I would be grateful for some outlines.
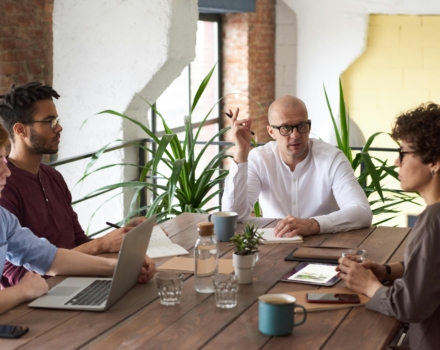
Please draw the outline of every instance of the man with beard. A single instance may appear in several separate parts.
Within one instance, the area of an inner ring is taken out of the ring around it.
[[[238,109],[233,116],[231,129],[236,149],[234,160],[231,164],[229,174],[225,181],[225,189],[222,201],[222,210],[238,212],[238,220],[245,219],[251,212],[255,202],[259,200],[265,217],[282,219],[275,228],[274,234],[279,237],[307,236],[313,234],[346,231],[369,226],[372,220],[372,213],[365,194],[355,178],[350,164],[344,154],[336,148],[320,140],[309,137],[311,122],[304,102],[294,96],[284,96],[274,101],[268,109],[269,124],[267,128],[269,134],[275,140],[251,151],[251,119],[238,119]]]
[[[124,235],[130,228],[123,228],[115,230],[102,237],[92,240],[87,237],[79,224],[77,216],[71,206],[71,194],[61,174],[54,169],[41,163],[44,154],[56,154],[58,150],[62,128],[59,122],[57,110],[52,99],[61,97],[51,87],[45,86],[38,82],[34,82],[19,86],[12,86],[10,91],[0,97],[0,121],[9,132],[11,144],[11,150],[7,160],[11,175],[2,193],[0,205],[16,216],[22,226],[28,228],[39,237],[43,237],[58,248],[72,249],[86,254],[95,255],[108,252],[118,252]],[[1,281],[2,288],[17,284],[27,272],[25,268],[6,263]],[[127,226],[136,226],[146,218],[135,218]]]

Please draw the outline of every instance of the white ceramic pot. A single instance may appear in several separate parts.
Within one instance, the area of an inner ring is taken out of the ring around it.
[[[253,273],[253,269],[255,264],[258,260],[258,254],[246,255],[238,255],[234,253],[233,256],[233,263],[235,275],[237,275],[239,280],[239,284],[248,284],[252,283]]]

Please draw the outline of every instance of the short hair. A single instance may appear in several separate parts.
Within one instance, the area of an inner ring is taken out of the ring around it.
[[[39,82],[32,82],[19,86],[12,85],[10,91],[3,95],[0,95],[0,121],[5,127],[9,133],[12,140],[14,139],[13,127],[16,123],[25,122],[31,122],[34,112],[34,103],[39,100],[44,100],[56,98],[57,99],[60,97],[58,93],[49,86],[43,85]]]
[[[421,159],[422,163],[427,164],[434,162],[440,159],[440,105],[430,102],[429,103],[420,105],[418,108],[409,111],[398,116],[392,130],[391,136],[395,141],[402,140],[411,143],[414,151]]]
[[[6,147],[4,146],[8,145],[9,138],[9,134],[5,127],[1,124],[0,125],[0,147]]]

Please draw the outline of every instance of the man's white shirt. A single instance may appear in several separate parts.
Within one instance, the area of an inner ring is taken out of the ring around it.
[[[289,215],[305,219],[314,218],[319,224],[321,233],[337,232],[346,231],[369,226],[372,221],[372,213],[366,197],[355,177],[350,164],[345,156],[339,149],[320,140],[309,138],[309,151],[307,157],[291,171],[281,158],[275,141],[270,142],[263,146],[253,149],[249,154],[248,162],[238,164],[231,162],[229,174],[225,181],[225,189],[222,201],[222,210],[238,212],[238,221],[247,218],[252,211],[254,203],[259,199],[264,217],[273,218],[283,218]]]

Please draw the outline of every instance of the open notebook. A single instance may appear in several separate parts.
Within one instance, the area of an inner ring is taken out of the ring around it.
[[[274,228],[260,228],[262,229],[258,229],[258,233],[263,232],[263,236],[262,236],[264,239],[263,243],[265,244],[278,243],[299,243],[303,242],[302,236],[297,236],[289,238],[285,237],[275,237],[273,231],[274,233]]]
[[[166,235],[164,231],[162,230],[160,226],[154,226],[152,235],[149,246],[147,251],[147,255],[151,258],[157,258],[174,256],[179,255],[186,255],[190,253],[178,244],[174,244]]]

